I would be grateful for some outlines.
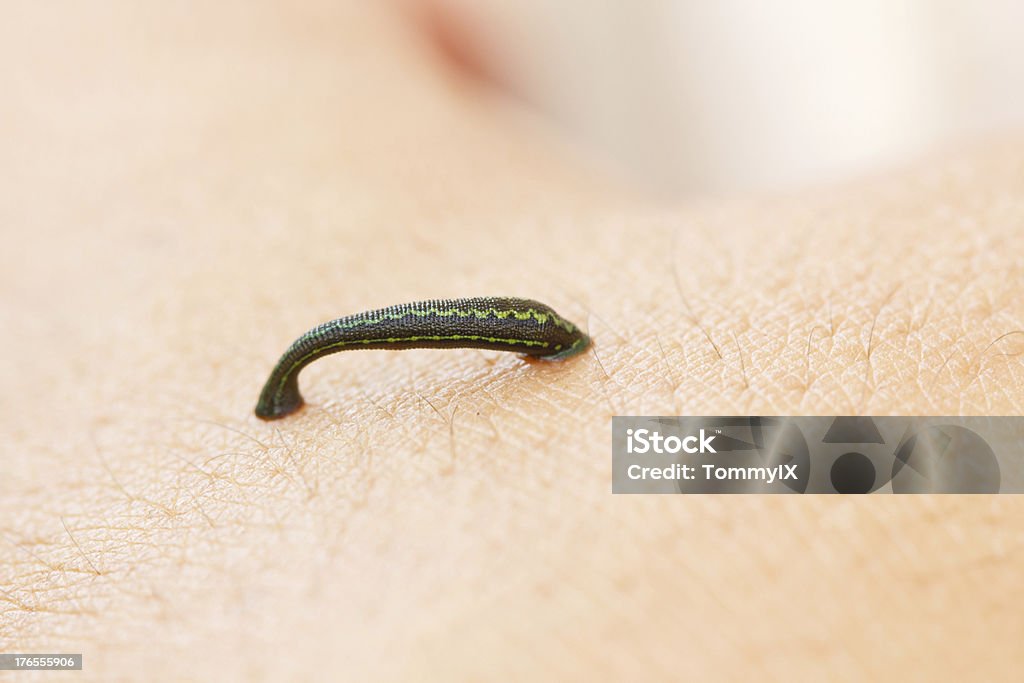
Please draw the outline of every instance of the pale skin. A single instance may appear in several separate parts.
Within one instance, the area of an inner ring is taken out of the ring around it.
[[[851,183],[774,198],[693,201],[665,207],[598,176],[517,106],[458,76],[399,13],[378,8],[246,6],[246,10],[68,5],[58,12],[26,4],[0,26],[1,73],[0,218],[7,232],[0,273],[4,383],[0,493],[0,652],[84,652],[88,664],[78,680],[179,680],[600,678],[801,679],[880,677],[1012,679],[1021,670],[1024,502],[1020,497],[613,497],[610,493],[610,416],[618,414],[1021,414],[1024,410],[1024,140],[1011,136]],[[594,349],[561,365],[472,350],[350,353],[318,361],[301,378],[308,405],[296,416],[266,424],[251,413],[259,390],[279,353],[303,330],[332,317],[409,300],[482,295],[537,297],[589,330]]]

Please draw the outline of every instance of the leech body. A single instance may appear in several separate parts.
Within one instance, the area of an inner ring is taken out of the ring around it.
[[[351,349],[476,348],[515,352],[535,357],[554,360],[564,359],[586,349],[590,340],[580,329],[545,305],[536,301],[514,298],[491,297],[448,300],[433,300],[399,305],[344,317],[317,326],[294,341],[275,366],[260,395],[255,412],[258,417],[269,420],[281,418],[299,409],[303,404],[297,381],[300,371],[308,364],[326,355]]]

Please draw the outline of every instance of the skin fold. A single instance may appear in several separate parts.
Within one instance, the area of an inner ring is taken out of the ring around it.
[[[658,203],[590,170],[554,133],[514,104],[454,72],[406,14],[378,3],[18,5],[0,27],[2,97],[0,322],[4,393],[0,424],[0,652],[84,652],[82,680],[482,680],[502,672],[510,678],[704,679],[874,677],[1012,679],[1021,670],[1024,502],[1020,497],[613,497],[610,493],[610,417],[625,414],[1022,414],[1024,397],[1024,137],[1009,134],[855,181],[781,196]],[[587,331],[594,347],[569,363],[529,363],[515,355],[473,350],[372,352],[322,360],[303,371],[304,410],[285,421],[262,423],[251,411],[269,367],[298,331],[342,314],[405,301],[504,292],[543,301]]]

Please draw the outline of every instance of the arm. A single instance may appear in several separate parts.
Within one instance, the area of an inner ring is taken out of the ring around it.
[[[771,201],[698,203],[659,210],[588,171],[513,109],[445,72],[402,23],[382,10],[335,8],[299,15],[254,8],[243,24],[206,6],[186,18],[149,7],[133,15],[38,17],[28,8],[0,40],[33,66],[28,79],[2,76],[13,112],[4,125],[4,165],[14,176],[0,197],[5,224],[17,226],[18,249],[5,253],[4,357],[8,359],[0,504],[0,638],[5,652],[82,651],[95,677],[142,670],[169,680],[188,675],[234,680],[300,678],[332,662],[349,677],[561,674],[738,675],[751,666],[770,675],[811,677],[838,665],[853,674],[994,675],[1002,662],[987,655],[1019,644],[1021,504],[1016,498],[744,499],[609,496],[610,418],[614,414],[1020,413],[1024,404],[1020,140],[843,187]],[[265,424],[251,413],[268,368],[298,331],[340,314],[415,299],[493,292],[541,299],[586,329],[595,345],[569,367],[479,351],[352,354],[322,361],[302,373],[308,407],[294,418]]]

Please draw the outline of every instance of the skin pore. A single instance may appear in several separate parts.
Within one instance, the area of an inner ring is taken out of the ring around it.
[[[610,493],[610,417],[625,414],[1021,414],[1024,409],[1024,138],[1011,137],[842,185],[769,198],[691,201],[665,207],[598,176],[528,113],[449,70],[413,24],[377,3],[108,5],[20,5],[0,28],[2,87],[0,220],[6,228],[0,275],[4,395],[0,426],[0,652],[84,652],[83,680],[200,678],[226,680],[548,677],[737,678],[752,668],[766,678],[820,678],[825,675],[1001,678],[1020,670],[1024,502],[1018,497],[613,497]],[[564,365],[477,350],[347,354],[320,361],[303,372],[304,410],[268,424],[251,414],[259,389],[281,350],[302,330],[347,313],[424,298],[489,295],[537,298],[585,328],[594,348]]]

